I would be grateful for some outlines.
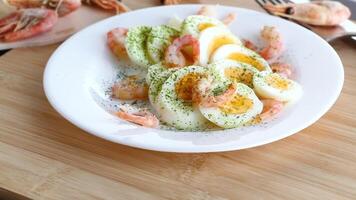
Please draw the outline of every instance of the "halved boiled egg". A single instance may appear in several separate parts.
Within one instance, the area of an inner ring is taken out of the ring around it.
[[[240,82],[243,83],[252,88],[253,86],[253,78],[254,74],[258,73],[258,70],[252,66],[248,64],[228,59],[224,60],[217,61],[208,65],[209,68],[216,71],[222,75],[223,76],[227,78],[231,81],[238,83]]]
[[[272,73],[265,71],[264,72],[260,72],[255,74],[253,80],[254,89],[257,94],[258,95],[263,98],[267,98],[274,99],[279,101],[288,102],[293,102],[299,99],[302,95],[302,87],[296,82],[292,80],[286,78],[276,73]]]
[[[263,106],[262,102],[258,98],[255,94],[253,90],[244,84],[242,83],[236,83],[236,90],[232,99],[224,104],[220,106],[214,107],[205,107],[200,104],[199,108],[201,112],[207,119],[215,124],[220,127],[227,128],[234,128],[239,127],[243,125],[251,120],[255,117],[262,112]]]
[[[211,57],[211,62],[215,62],[220,60],[229,59],[248,64],[254,67],[260,71],[271,71],[270,67],[267,61],[260,56],[260,55],[253,51],[241,45],[231,44],[226,44],[217,49]]]
[[[192,99],[192,92],[193,88],[197,83],[203,75],[204,77],[207,72],[207,69],[203,67],[197,66],[191,66],[182,68],[175,72],[164,82],[157,98],[157,112],[161,120],[166,123],[178,129],[189,130],[195,130],[205,128],[211,123],[201,114],[198,107],[193,106]]]
[[[201,15],[193,15],[189,16],[183,21],[181,31],[181,35],[187,35],[187,34],[191,35],[196,38],[198,38],[200,33],[204,30],[210,27],[214,27],[218,26],[222,27],[226,27],[222,22],[215,18]]]
[[[209,63],[210,58],[215,51],[223,46],[227,45],[228,44],[232,45],[233,44],[237,46],[241,44],[241,41],[226,28],[224,27],[209,27],[202,31],[201,32],[199,38],[200,52],[199,63],[204,66]]]
[[[138,65],[146,68],[151,65],[151,62],[147,53],[146,49],[146,45],[147,37],[151,30],[151,27],[143,26],[138,26],[136,27],[130,28],[127,34],[127,36],[125,40],[125,46],[129,57],[134,63]]]

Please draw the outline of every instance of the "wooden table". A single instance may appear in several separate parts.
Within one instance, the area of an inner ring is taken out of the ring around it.
[[[345,83],[341,96],[331,110],[316,123],[297,134],[274,143],[250,149],[223,153],[195,154],[177,154],[156,152],[136,149],[106,141],[86,133],[65,120],[49,105],[43,92],[42,79],[44,68],[49,57],[59,45],[12,50],[0,58],[0,188],[34,199],[156,199],[215,199],[356,199],[356,47],[344,41],[338,41],[333,44],[345,66]],[[252,1],[226,1],[220,3],[262,10]],[[129,7],[135,8],[158,5],[159,1],[126,1]]]

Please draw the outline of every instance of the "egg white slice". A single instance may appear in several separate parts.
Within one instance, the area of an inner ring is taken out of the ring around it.
[[[229,59],[248,64],[252,65],[254,67],[260,71],[271,71],[270,67],[267,61],[260,56],[260,55],[253,51],[241,45],[229,44],[222,46],[215,51],[211,57],[211,62],[215,62],[220,60]]]
[[[148,35],[147,42],[146,41],[147,48],[147,52],[150,59],[153,63],[157,63],[160,62],[163,58],[164,52],[166,48],[170,45],[173,39],[174,38],[179,36],[179,31],[175,30],[175,29],[165,25],[159,25],[161,26],[157,26],[153,27]]]
[[[203,67],[197,66],[191,66],[182,68],[172,74],[163,84],[158,96],[157,101],[157,112],[161,120],[166,123],[178,129],[189,130],[198,130],[206,128],[210,124],[208,120],[201,114],[198,107],[194,107],[191,102],[188,102],[178,97],[176,90],[177,85],[188,76],[192,74],[201,75],[207,73],[207,69]]]
[[[260,97],[274,99],[279,101],[288,102],[294,102],[298,100],[302,95],[302,87],[296,82],[292,80],[285,78],[282,76],[276,73],[272,73],[265,71],[264,72],[260,72],[255,74],[253,80],[254,90]]]
[[[136,27],[130,28],[127,34],[127,36],[125,40],[125,44],[126,50],[131,61],[136,64],[142,67],[146,68],[152,64],[147,53],[146,49],[146,45],[147,37],[151,30],[151,27],[143,26],[138,26]]]
[[[208,65],[208,68],[217,71],[220,75],[225,77],[231,81],[238,83],[240,82],[243,83],[252,88],[253,86],[253,77],[255,73],[258,73],[258,70],[252,66],[248,64],[228,59],[224,60],[220,60],[215,62]]]
[[[156,111],[158,108],[157,100],[159,95],[162,88],[163,83],[166,81],[175,70],[167,70],[162,72],[161,73],[156,75],[155,79],[152,79],[151,83],[149,85],[149,93],[148,91],[149,100],[152,106]]]
[[[262,103],[255,94],[253,90],[244,84],[242,83],[236,83],[236,90],[233,99],[222,106],[216,107],[209,107],[199,106],[200,111],[208,120],[220,127],[225,128],[233,128],[240,127],[251,120],[263,111],[263,105]]]
[[[210,58],[214,52],[222,46],[229,44],[241,45],[241,41],[226,28],[224,27],[209,27],[204,30],[200,33],[199,38],[200,54],[199,61],[200,65],[204,66],[208,64],[210,59]]]
[[[206,28],[218,26],[222,27],[226,27],[222,22],[215,18],[201,15],[192,15],[190,16],[189,16],[183,21],[181,31],[181,35],[187,35],[187,34],[191,35],[196,38],[198,38],[201,31],[205,30]]]
[[[168,68],[161,63],[157,63],[157,64],[152,65],[148,67],[146,78],[146,82],[149,86],[150,85],[152,81],[158,77],[161,73],[169,70],[169,68]]]

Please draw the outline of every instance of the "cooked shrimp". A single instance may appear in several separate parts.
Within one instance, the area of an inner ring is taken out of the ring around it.
[[[112,96],[119,99],[124,100],[143,100],[148,98],[148,87],[144,80],[140,79],[135,75],[131,75],[120,81],[114,84],[112,88]]]
[[[203,6],[199,9],[197,13],[198,15],[202,15],[211,17],[215,17],[216,15],[216,13],[215,6],[209,5],[205,5]]]
[[[185,35],[183,36],[175,39],[172,43],[166,50],[164,59],[167,66],[172,67],[181,67],[186,66],[187,62],[187,61],[191,61],[193,64],[197,62],[198,62],[200,53],[199,50],[199,41],[191,35]],[[184,47],[189,47],[187,46],[191,47],[191,56],[186,53],[184,55],[182,51]]]
[[[285,63],[277,62],[278,63],[273,63],[270,65],[273,72],[277,73],[286,78],[290,78],[292,74],[291,66],[289,64]]]
[[[263,110],[261,114],[259,116],[262,121],[267,121],[271,119],[276,115],[281,112],[284,106],[283,102],[278,101],[271,99],[263,99],[265,100],[261,100],[263,104]]]
[[[7,42],[20,40],[32,37],[39,34],[49,31],[54,26],[58,19],[58,17],[55,11],[47,9],[42,9],[36,8],[38,9],[24,9],[16,11],[9,15],[1,19],[0,20],[0,38]]]
[[[278,5],[266,4],[265,8],[275,15],[289,18],[305,23],[313,25],[326,26],[332,26],[337,25],[348,19],[352,15],[349,9],[341,3],[336,1],[313,1],[309,3],[293,4],[286,4]]]
[[[124,120],[137,124],[147,127],[153,128],[157,128],[159,125],[159,121],[155,115],[148,111],[143,111],[134,113],[130,113],[122,109],[121,110],[115,113],[115,115]]]
[[[227,16],[222,19],[222,21],[225,25],[229,25],[230,24],[236,19],[236,13],[229,13]]]
[[[265,41],[266,45],[259,53],[263,58],[270,61],[280,56],[284,50],[282,38],[281,34],[279,33],[276,27],[264,26],[261,32],[261,38]]]
[[[244,46],[249,49],[254,51],[258,51],[258,48],[252,41],[245,39],[243,41]]]
[[[109,47],[113,53],[119,60],[123,59],[127,59],[128,57],[125,46],[125,41],[128,30],[127,28],[115,28],[107,33],[107,43]]]
[[[212,90],[211,91],[212,83],[212,79],[208,78],[202,78],[198,83],[198,85],[194,88],[193,93],[193,102],[198,104],[204,107],[216,107],[220,106],[229,101],[233,98],[236,90],[236,85],[234,84],[230,84],[228,88],[222,93],[218,95],[214,96]]]
[[[81,6],[81,0],[4,0],[5,2],[6,3],[10,5],[20,9],[27,8],[43,8],[52,9],[57,11],[58,16],[63,16],[72,12],[77,9]]]

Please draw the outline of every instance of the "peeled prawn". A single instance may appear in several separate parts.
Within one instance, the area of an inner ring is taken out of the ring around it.
[[[197,63],[199,59],[199,41],[191,35],[185,35],[183,36],[175,39],[170,46],[166,49],[164,59],[167,66],[172,67],[183,67],[187,65],[187,59],[191,60],[193,64]],[[184,47],[189,47],[187,46],[191,47],[192,51],[191,50],[191,55],[184,55],[182,51]]]
[[[128,30],[127,28],[115,28],[107,33],[107,43],[109,47],[113,53],[119,60],[123,59],[127,59],[128,57],[125,46],[125,41]]]
[[[235,84],[230,84],[228,88],[222,93],[215,96],[211,94],[213,93],[211,89],[212,85],[212,80],[208,78],[204,78],[199,81],[197,86],[194,88],[193,93],[193,102],[198,104],[204,107],[216,107],[220,106],[229,101],[233,98],[236,90],[236,88]]]
[[[144,80],[139,79],[137,76],[133,75],[127,77],[121,81],[116,83],[112,86],[112,96],[119,99],[124,100],[143,100],[148,98],[148,87]]]
[[[283,102],[277,101],[278,100],[268,99],[263,99],[265,100],[261,100],[263,104],[263,110],[261,114],[259,116],[262,121],[267,121],[271,119],[276,115],[281,112],[284,106]]]
[[[209,5],[205,5],[203,6],[199,9],[197,13],[198,15],[202,15],[211,17],[215,17],[217,15],[216,13],[215,6]]]
[[[155,115],[148,111],[143,111],[134,113],[130,113],[122,109],[121,110],[115,113],[115,115],[124,120],[137,124],[147,127],[153,128],[157,128],[159,125],[159,121]]]
[[[222,19],[222,21],[225,25],[229,25],[230,24],[234,21],[235,21],[236,17],[236,13],[228,13],[228,15]]]
[[[291,66],[289,64],[285,63],[277,62],[278,63],[273,63],[270,65],[273,72],[277,73],[286,78],[290,78],[292,74]]]
[[[335,1],[313,1],[308,3],[294,4],[291,3],[279,5],[266,4],[265,7],[268,11],[275,15],[289,18],[305,23],[313,25],[326,26],[332,26],[337,25],[343,22],[348,19],[351,15],[350,10],[346,6],[339,2]]]
[[[281,34],[279,33],[276,27],[266,26],[264,26],[261,32],[261,38],[265,41],[266,45],[259,53],[264,59],[268,60],[272,60],[280,56],[284,50],[282,38]]]

